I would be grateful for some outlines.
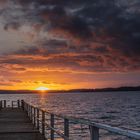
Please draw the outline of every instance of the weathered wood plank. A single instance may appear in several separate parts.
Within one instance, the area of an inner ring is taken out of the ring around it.
[[[44,140],[44,136],[42,136],[38,129],[36,129],[27,115],[25,111],[24,111],[20,108],[5,108],[0,111],[0,140]]]

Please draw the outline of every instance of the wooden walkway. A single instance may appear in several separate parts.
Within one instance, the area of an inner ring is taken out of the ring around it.
[[[44,136],[36,129],[30,120],[25,111],[24,111],[20,108],[5,108],[0,111],[0,140],[44,140]]]

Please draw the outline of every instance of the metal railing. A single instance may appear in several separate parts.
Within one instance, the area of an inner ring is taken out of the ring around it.
[[[16,108],[21,108],[22,106],[23,100],[12,101],[8,100],[0,100],[0,110],[4,108],[11,108],[9,107]],[[10,104],[7,103],[10,102]]]
[[[46,138],[48,134],[49,136],[50,134],[50,140],[54,140],[56,134],[65,140],[70,140],[70,124],[73,123],[84,125],[88,126],[89,133],[90,133],[89,139],[92,140],[99,140],[100,136],[99,135],[99,131],[100,129],[103,130],[116,134],[121,135],[138,140],[140,140],[140,133],[128,130],[125,130],[120,128],[114,127],[107,125],[99,123],[96,123],[90,120],[78,118],[73,117],[65,116],[61,114],[55,114],[47,111],[47,110],[39,108],[36,106],[32,105],[28,103],[23,100],[19,101],[18,99],[17,104],[17,108],[22,108],[27,114],[34,125]],[[64,121],[60,123],[62,124],[63,122],[63,131],[61,131],[55,128],[56,117],[58,117],[62,119]],[[6,101],[0,101],[0,109],[6,107]],[[50,132],[49,134],[47,133],[46,135],[46,130],[50,130]],[[47,118],[48,117],[50,118]]]
[[[135,139],[140,140],[140,133],[128,130],[126,130],[119,128],[115,127],[111,127],[111,126],[99,123],[96,123],[90,120],[83,119],[72,117],[65,116],[61,114],[56,114],[46,111],[48,110],[42,109],[41,109],[33,105],[27,103],[23,101],[24,110],[27,111],[28,114],[31,120],[32,120],[34,125],[39,129],[40,125],[39,124],[40,116],[39,118],[40,113],[42,117],[41,121],[42,125],[41,124],[42,129],[41,130],[43,135],[45,135],[45,129],[46,127],[50,129],[50,139],[53,140],[54,140],[54,133],[58,134],[61,137],[65,140],[69,140],[69,128],[70,122],[73,122],[79,124],[87,125],[89,129],[90,133],[90,140],[99,140],[99,129],[102,129],[107,131],[113,133],[129,137]],[[55,129],[54,125],[55,119],[53,118],[58,117],[59,117],[63,119],[64,120],[64,124],[63,122],[64,128],[63,133]],[[46,123],[46,119],[45,116],[48,115],[50,116],[50,124]]]

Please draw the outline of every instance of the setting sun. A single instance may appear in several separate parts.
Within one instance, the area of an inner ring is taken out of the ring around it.
[[[46,87],[45,87],[39,87],[34,90],[45,91],[50,89]]]

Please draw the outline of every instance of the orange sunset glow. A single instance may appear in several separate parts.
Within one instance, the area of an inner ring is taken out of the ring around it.
[[[138,86],[140,83],[140,55],[139,57],[140,51],[139,43],[140,38],[139,33],[139,20],[137,12],[138,12],[137,7],[131,3],[130,5],[120,0],[114,2],[110,1],[103,2],[97,1],[92,2],[92,0],[79,2],[75,3],[74,1],[62,1],[58,2],[54,0],[54,2],[41,0],[36,1],[6,0],[2,0],[0,3],[0,89],[3,90],[33,90],[39,87],[46,87],[51,90],[72,89],[87,88],[87,89],[108,87],[131,86]],[[91,6],[90,2],[95,3]],[[126,10],[122,7],[127,7]],[[132,4],[135,7],[131,7]],[[99,9],[105,9],[102,11]]]
[[[49,90],[50,89],[46,87],[39,87],[34,90],[45,91]]]

